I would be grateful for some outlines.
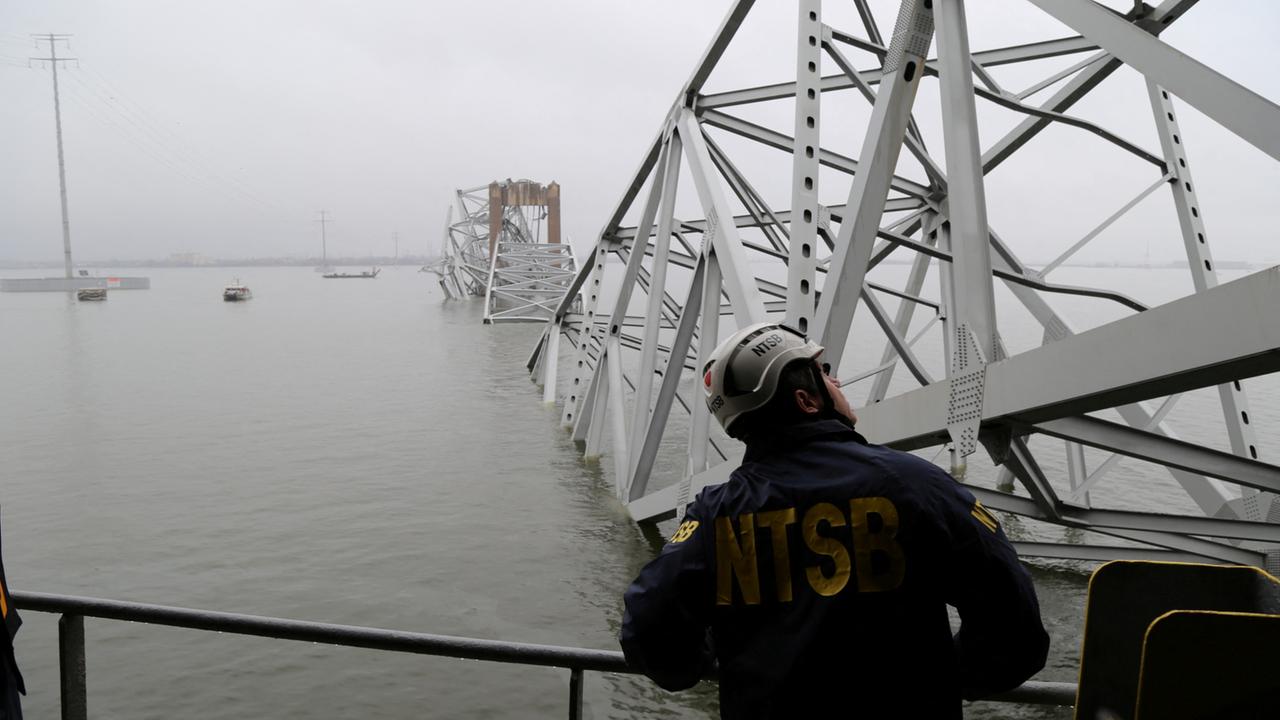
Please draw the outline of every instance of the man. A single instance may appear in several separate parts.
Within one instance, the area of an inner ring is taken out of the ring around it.
[[[0,720],[22,720],[19,693],[25,694],[25,687],[14,656],[13,640],[21,621],[9,595],[7,583],[4,572],[2,551],[0,554]]]
[[[673,538],[627,590],[620,642],[628,661],[668,691],[691,687],[718,662],[722,718],[961,718],[961,698],[973,699],[1016,687],[1043,667],[1049,645],[1032,584],[994,516],[946,472],[912,455],[869,444],[854,429],[856,419],[839,387],[818,362],[823,349],[786,326],[761,322],[737,332],[714,351],[702,377],[708,407],[729,434],[746,442],[744,461],[725,484],[705,488],[689,506]],[[953,638],[946,605],[957,608],[962,625]]]

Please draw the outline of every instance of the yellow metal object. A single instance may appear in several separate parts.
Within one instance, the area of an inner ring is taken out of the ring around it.
[[[1179,718],[1256,717],[1236,710],[1280,698],[1280,679],[1274,671],[1280,664],[1280,581],[1257,567],[1115,560],[1096,569],[1089,586],[1075,717],[1080,720],[1115,717],[1127,720]]]

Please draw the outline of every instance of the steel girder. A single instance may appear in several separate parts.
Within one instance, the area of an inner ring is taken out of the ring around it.
[[[439,261],[423,269],[436,273],[448,300],[461,299],[463,295],[484,296],[489,273],[488,232],[488,186],[480,186],[471,188],[455,190],[454,201],[449,205]],[[455,210],[459,219],[454,223]]]
[[[484,323],[525,322],[544,322],[555,313],[577,275],[577,264],[571,245],[559,242],[559,203],[558,186],[554,184],[545,188],[525,180],[505,182],[457,190],[448,211],[440,259],[422,269],[435,273],[447,299],[456,300],[468,295],[483,297],[485,301]],[[495,198],[502,204],[495,212],[493,205]],[[453,222],[455,209],[460,220]]]
[[[544,399],[563,398],[563,420],[589,455],[611,454],[618,496],[640,522],[671,518],[701,487],[726,480],[742,450],[712,426],[698,391],[697,372],[715,342],[743,324],[767,317],[792,323],[816,337],[851,387],[867,387],[858,427],[873,441],[947,457],[952,471],[990,507],[1044,524],[1018,543],[1023,554],[1087,560],[1139,557],[1261,564],[1280,542],[1280,468],[1260,458],[1243,379],[1280,372],[1280,269],[1269,269],[1220,285],[1177,121],[1175,101],[1195,107],[1270,157],[1280,159],[1280,108],[1158,39],[1196,5],[1195,0],[1171,0],[1118,14],[1087,0],[1028,0],[1079,34],[1002,48],[970,51],[964,0],[905,0],[887,47],[865,3],[857,3],[863,32],[849,33],[824,24],[821,0],[797,0],[795,80],[710,94],[703,89],[753,4],[736,2],[683,88],[530,357],[529,368],[544,385]],[[1101,224],[1038,271],[1028,267],[988,223],[984,178],[1052,125],[1076,128],[1153,170],[1148,186],[1127,203],[1100,209]],[[1151,308],[1117,288],[1070,286],[1046,278],[1140,202],[1163,187],[1170,188],[1195,293]],[[1124,64],[1144,76],[1160,148],[1148,148],[1069,110]],[[822,144],[822,97],[851,88],[872,105],[859,150]],[[1168,418],[1184,392],[1215,387],[1224,449],[1179,439]],[[741,169],[754,166],[716,142],[716,135],[791,156],[788,193],[766,193]],[[1043,345],[1008,354],[994,292],[998,280],[1040,327]],[[1097,298],[1129,314],[1080,333],[1049,299],[1062,294]],[[939,147],[929,150],[912,114],[922,77],[935,78],[943,109]],[[1075,55],[1017,93],[1003,88],[991,68]],[[738,107],[779,100],[794,101],[793,127],[778,130],[736,115]],[[992,103],[1025,118],[998,137],[979,126],[978,104]],[[844,204],[823,204],[818,193],[820,177],[853,176]],[[893,287],[875,275],[885,259],[910,254],[911,271]],[[1168,496],[1157,512],[1123,505],[1128,491]],[[677,211],[677,185],[688,180],[696,191],[697,209]],[[858,355],[869,342],[856,324],[884,335],[883,352]],[[573,350],[568,374],[557,379],[562,334]],[[964,473],[977,447],[985,447],[991,466]],[[908,157],[919,165],[924,181],[901,174]],[[860,70],[838,45],[859,54]],[[925,56],[936,38],[938,58]]]

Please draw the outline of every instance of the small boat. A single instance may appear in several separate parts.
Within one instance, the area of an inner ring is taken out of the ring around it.
[[[107,288],[83,288],[78,290],[77,295],[78,300],[83,301],[105,301],[107,298]]]
[[[243,301],[252,298],[252,294],[251,290],[237,279],[225,287],[223,294],[224,301]]]
[[[324,274],[323,277],[329,279],[375,279],[380,271],[380,268],[374,268],[370,271],[363,271],[359,273],[351,273],[333,272]]]

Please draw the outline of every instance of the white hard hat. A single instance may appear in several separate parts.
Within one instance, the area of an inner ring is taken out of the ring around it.
[[[726,431],[743,414],[762,407],[774,397],[783,368],[794,359],[814,359],[823,351],[822,347],[810,341],[799,331],[778,323],[764,322],[750,325],[736,332],[716,348],[704,368],[703,385],[707,406]]]

